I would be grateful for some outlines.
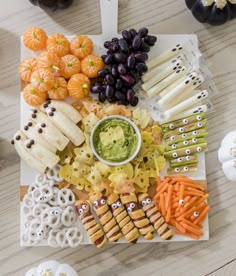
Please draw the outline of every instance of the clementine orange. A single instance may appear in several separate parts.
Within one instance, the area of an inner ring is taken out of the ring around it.
[[[39,68],[33,72],[31,76],[31,83],[33,87],[42,92],[44,92],[52,88],[54,83],[54,76],[52,72],[48,69]]]
[[[52,72],[56,74],[58,74],[60,68],[59,67],[60,62],[60,58],[55,54],[54,53],[45,51],[40,54],[37,59],[37,64],[38,68],[41,68],[48,69]]]
[[[93,50],[93,43],[91,39],[87,36],[83,35],[76,35],[72,40],[70,44],[70,50],[73,55],[77,56],[80,60],[84,59],[87,55],[91,54]]]
[[[27,58],[20,63],[18,67],[18,72],[21,79],[22,80],[26,82],[30,82],[31,75],[34,70],[35,70],[37,63],[35,58]]]
[[[68,54],[70,51],[70,44],[66,37],[62,34],[60,34],[56,33],[48,37],[47,42],[47,50],[50,52],[52,52],[60,57],[61,57]]]
[[[62,57],[60,63],[61,72],[62,76],[63,76],[68,79],[69,78],[73,75],[79,73],[80,71],[80,62],[78,58],[76,56],[72,55],[66,55]]]
[[[25,100],[28,104],[32,106],[36,106],[40,105],[45,102],[47,98],[47,94],[46,92],[42,92],[37,89],[36,88],[31,85],[33,84],[28,84],[23,90],[23,96]]]
[[[89,78],[83,74],[79,73],[72,76],[69,81],[68,84],[67,88],[70,96],[74,98],[82,98],[88,95],[91,85]]]
[[[67,82],[64,78],[60,77],[55,77],[54,84],[52,88],[48,90],[48,95],[49,99],[58,100],[63,100],[68,94],[67,86]]]
[[[104,63],[101,57],[100,56],[92,55],[88,55],[88,56],[84,58],[81,62],[81,69],[82,73],[89,77],[90,78],[96,78],[97,76],[98,71],[104,68]]]
[[[47,35],[46,34],[44,30],[38,27],[30,27],[24,32],[23,37],[23,42],[25,46],[31,50],[36,51],[42,50],[46,48]]]

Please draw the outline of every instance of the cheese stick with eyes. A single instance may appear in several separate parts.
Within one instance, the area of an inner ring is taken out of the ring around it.
[[[168,168],[167,173],[170,174],[184,174],[184,173],[197,171],[198,167],[197,169],[197,165],[193,164],[193,165],[184,166],[172,168]]]
[[[120,197],[122,204],[125,205],[127,212],[128,210],[129,215],[133,221],[135,226],[139,229],[140,234],[145,238],[143,239],[149,240],[153,239],[154,233],[154,229],[149,220],[146,216],[143,210],[139,208],[138,203],[137,196],[133,193],[124,193],[126,194],[121,194]]]
[[[183,166],[192,165],[198,163],[198,159],[197,155],[189,155],[181,157],[180,157],[173,159],[169,160],[170,164],[170,167],[173,168]]]
[[[99,192],[95,192],[91,194],[89,199],[91,203],[94,207],[97,215],[101,224],[106,235],[106,236],[110,242],[115,242],[119,240],[122,235],[120,231],[120,229],[111,211],[110,210],[106,200],[106,197],[102,195],[103,194]]]
[[[137,228],[135,226],[133,222],[127,212],[125,208],[122,204],[120,200],[119,195],[113,193],[108,197],[107,202],[110,207],[113,214],[124,236],[127,241],[135,244],[139,236],[139,232]]]
[[[138,199],[141,206],[146,215],[147,216],[157,232],[163,240],[169,240],[173,237],[174,233],[172,229],[169,228],[165,221],[165,220],[161,214],[158,210],[155,204],[147,193],[142,193],[138,195]]]
[[[98,224],[90,210],[90,206],[88,202],[85,200],[79,200],[75,202],[75,207],[79,217],[83,224],[85,229],[87,232],[90,238],[91,242],[95,244],[96,247],[101,248],[107,243],[107,239],[100,225]]]

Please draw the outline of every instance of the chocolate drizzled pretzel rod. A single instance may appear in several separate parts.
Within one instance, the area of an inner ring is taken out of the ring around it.
[[[139,233],[133,222],[127,212],[125,208],[122,204],[120,200],[119,195],[113,193],[108,197],[107,202],[110,207],[113,214],[124,236],[127,241],[135,244],[139,236]]]
[[[95,192],[91,194],[89,199],[91,203],[94,207],[97,215],[101,224],[106,235],[106,236],[110,242],[115,242],[119,240],[119,239],[122,235],[115,219],[113,216],[112,212],[110,210],[106,200],[106,197],[102,195],[103,194],[99,192]]]
[[[149,220],[146,216],[143,210],[139,208],[138,203],[137,196],[133,193],[124,193],[126,194],[121,194],[120,197],[122,204],[125,205],[127,212],[128,210],[129,215],[133,221],[135,226],[139,229],[140,234],[147,240],[149,240],[153,239],[154,229]]]
[[[142,193],[138,195],[138,199],[141,206],[146,215],[147,216],[157,232],[163,240],[168,240],[172,238],[174,234],[172,229],[169,228],[165,221],[165,220],[161,214],[158,210],[155,204],[147,193]]]
[[[79,216],[84,226],[84,227],[88,234],[92,243],[94,243],[96,247],[101,248],[107,243],[107,239],[100,225],[98,224],[90,210],[90,206],[88,202],[85,200],[77,200],[75,204],[76,209]]]

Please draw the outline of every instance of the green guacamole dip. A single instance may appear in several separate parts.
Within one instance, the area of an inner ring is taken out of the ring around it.
[[[138,141],[137,135],[133,127],[127,121],[117,118],[108,119],[103,121],[96,129],[94,133],[93,140],[94,147],[98,155],[103,159],[110,162],[121,162],[128,159],[135,151],[137,147]]]

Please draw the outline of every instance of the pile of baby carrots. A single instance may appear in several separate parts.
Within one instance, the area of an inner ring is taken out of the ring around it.
[[[156,200],[159,210],[165,219],[168,224],[174,226],[177,234],[185,235],[197,240],[204,234],[202,230],[203,226],[203,222],[207,215],[210,208],[206,201],[208,197],[205,187],[195,182],[191,179],[185,176],[180,176],[176,177],[166,176],[162,182],[158,176],[157,183],[156,194],[153,198]]]

